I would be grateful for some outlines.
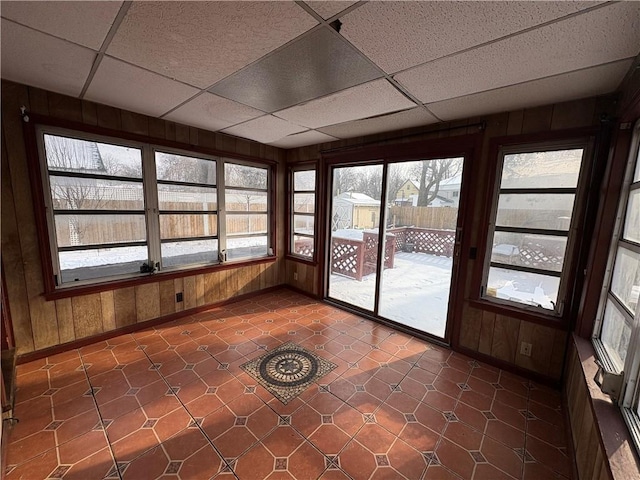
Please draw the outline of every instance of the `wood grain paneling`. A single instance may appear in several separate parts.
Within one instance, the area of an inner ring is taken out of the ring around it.
[[[135,287],[129,287],[127,288],[118,289],[114,291],[114,302],[116,326],[119,328],[128,325],[136,324],[136,302]]]
[[[45,300],[41,261],[20,111],[23,104],[32,113],[150,137],[213,147],[226,146],[230,154],[251,154],[280,163],[278,170],[284,173],[284,151],[273,147],[263,149],[256,143],[144,116],[139,114],[2,80],[2,239],[3,267],[7,281],[7,292],[13,319],[17,353],[21,355],[130,325],[154,319],[190,308],[200,307],[239,295],[236,286],[242,284],[242,293],[277,285],[279,275],[268,275],[268,265],[244,266],[238,274],[229,270],[194,276],[185,271],[186,281],[179,278],[51,301]],[[174,298],[177,292],[184,293],[184,301],[177,303]],[[280,174],[276,189],[283,192],[284,184]],[[283,229],[283,219],[277,218],[277,229]],[[278,231],[278,242],[282,241],[283,233]],[[282,249],[278,243],[276,249],[282,257]],[[276,214],[284,215],[281,206]],[[223,296],[220,284],[225,283]],[[226,284],[226,278],[231,278],[231,283]],[[275,205],[282,204],[280,197]]]
[[[494,327],[494,332],[491,349],[491,356],[510,363],[514,363],[520,326],[521,321],[516,319],[501,315],[496,315]]]
[[[482,311],[465,305],[463,308],[463,328],[461,329],[460,340],[460,345],[466,348],[476,351],[478,350],[478,346],[482,321]]]
[[[73,315],[76,338],[83,338],[98,334],[103,331],[102,313],[101,298],[99,293],[87,295],[72,298]]]
[[[64,343],[72,341],[76,338],[75,334],[74,315],[71,298],[66,298],[64,299],[60,299],[55,301],[59,332],[60,343]]]
[[[160,302],[159,283],[149,283],[135,286],[136,320],[138,323],[160,317]]]
[[[481,324],[480,337],[478,343],[478,352],[487,355],[491,355],[491,347],[493,340],[493,335],[495,323],[495,318],[496,316],[493,312],[483,311]]]

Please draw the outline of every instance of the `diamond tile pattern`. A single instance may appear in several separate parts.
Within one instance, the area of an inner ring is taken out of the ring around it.
[[[474,479],[571,478],[559,393],[443,348],[415,339],[284,289],[153,328],[115,338],[19,366],[15,416],[21,420],[11,428],[4,478],[102,478],[253,479],[276,478],[321,479]],[[295,342],[337,366],[333,371],[318,379],[285,406],[239,366],[271,350],[290,341],[289,331],[296,331]],[[382,336],[374,350],[362,340],[374,329]],[[314,349],[319,327],[325,349]]]

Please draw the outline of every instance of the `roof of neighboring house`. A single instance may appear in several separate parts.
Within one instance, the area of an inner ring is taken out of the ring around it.
[[[367,195],[362,193],[352,192],[345,192],[341,194],[334,198],[356,205],[363,205],[380,206],[380,201],[373,198]]]
[[[439,195],[430,202],[428,206],[436,206],[449,205],[453,205],[455,202]]]
[[[443,179],[440,183],[440,190],[459,190],[461,185],[461,179],[462,175],[459,174],[449,178]]]

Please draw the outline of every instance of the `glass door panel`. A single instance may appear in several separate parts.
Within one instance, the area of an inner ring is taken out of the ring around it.
[[[329,272],[328,277],[328,297],[341,301],[372,312],[375,308],[378,261],[378,241],[380,226],[383,166],[379,165],[335,167],[333,171],[331,210],[331,229],[328,247]]]
[[[463,158],[448,158],[388,164],[387,176],[385,258],[382,267],[378,312],[380,316],[444,339],[446,328],[453,267],[453,257],[461,186]]]

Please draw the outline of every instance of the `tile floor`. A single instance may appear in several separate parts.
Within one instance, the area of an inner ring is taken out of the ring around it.
[[[320,479],[562,479],[571,477],[559,393],[526,380],[284,289],[173,322],[19,366],[16,417],[20,419],[12,431],[6,459],[6,480],[59,478],[100,479]],[[287,341],[294,341],[339,366],[285,406],[239,368],[242,364]]]

